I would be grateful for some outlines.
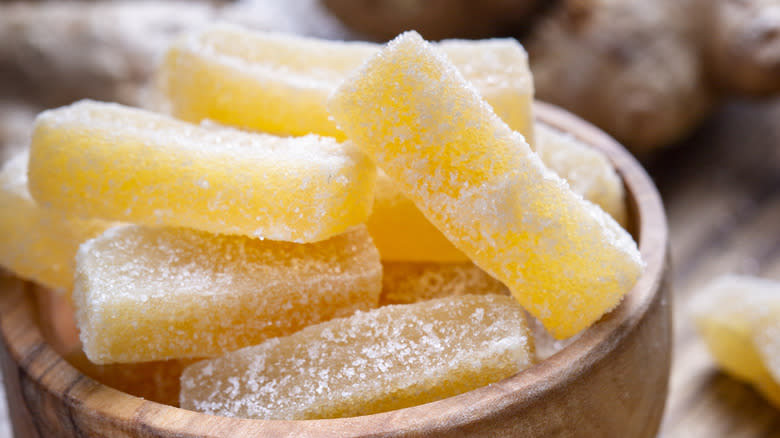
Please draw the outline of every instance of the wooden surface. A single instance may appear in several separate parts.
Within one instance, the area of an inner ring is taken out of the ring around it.
[[[523,372],[489,386],[426,405],[356,418],[299,422],[246,420],[211,417],[135,398],[101,385],[77,372],[44,341],[38,320],[54,320],[40,311],[30,284],[6,279],[0,289],[0,359],[6,379],[11,415],[21,437],[76,436],[191,437],[198,436],[394,436],[429,436],[620,437],[650,438],[656,435],[664,405],[670,362],[671,341],[667,252],[667,231],[660,199],[647,175],[629,155],[602,133],[559,110],[540,105],[537,116],[546,123],[565,130],[604,151],[622,175],[628,189],[629,211],[647,267],[634,288],[620,305],[561,352]]]
[[[727,273],[749,274],[780,280],[780,99],[764,102],[735,102],[724,108],[684,144],[669,150],[648,166],[664,199],[669,220],[673,270],[675,346],[669,399],[660,437],[669,438],[729,437],[734,438],[780,437],[780,410],[771,406],[750,387],[718,371],[692,327],[688,309],[691,297],[713,277]]]

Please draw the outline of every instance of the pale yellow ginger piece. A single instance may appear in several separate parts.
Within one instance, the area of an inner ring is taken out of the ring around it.
[[[68,214],[89,216],[148,225],[179,226],[226,234],[239,234],[276,240],[311,242],[326,239],[366,220],[372,206],[376,170],[367,157],[355,148],[324,137],[312,136],[288,138],[242,132],[235,129],[197,126],[155,113],[114,104],[83,101],[69,106],[44,112],[37,118],[33,134],[29,173],[30,192],[38,202],[61,210]]]
[[[85,353],[95,363],[121,363],[199,357],[210,357],[262,342],[268,338],[290,334],[308,325],[376,307],[381,289],[381,266],[378,254],[364,226],[321,242],[304,244],[254,239],[242,236],[227,236],[176,228],[150,228],[134,225],[113,228],[82,245],[77,255],[77,274],[73,293],[77,320]]]
[[[532,364],[533,345],[520,307],[512,297],[496,295],[466,295],[406,305],[393,305],[308,327],[290,336],[268,340],[262,344],[188,366],[183,372],[180,403],[183,408],[224,416],[267,419],[294,420],[346,417],[377,413],[422,404],[462,393],[507,378]]]
[[[112,224],[106,221],[71,217],[59,211],[41,206],[32,199],[27,188],[27,168],[29,156],[27,150],[21,150],[11,157],[4,165],[0,174],[0,249],[0,264],[17,275],[47,287],[69,293],[72,289],[75,265],[75,257],[79,244],[99,234]]]
[[[759,354],[763,362],[771,377],[771,380],[763,380],[757,382],[758,389],[776,406],[780,409],[780,283],[775,282],[774,287],[774,302],[769,306],[770,314],[764,316],[759,320],[755,330],[754,339],[754,343]]]
[[[508,295],[509,291],[503,284],[489,275],[471,262],[451,263],[425,262],[391,262],[383,261],[382,293],[380,297],[380,305],[395,304],[409,304],[427,300],[451,296],[457,296],[471,294],[499,294]]]
[[[469,260],[466,256],[444,237],[438,229],[432,225],[410,200],[406,198],[383,171],[379,170],[377,176],[377,186],[372,213],[368,220],[367,225],[383,260],[398,261],[418,261],[459,262]],[[605,155],[581,142],[569,134],[561,132],[541,122],[537,122],[535,130],[537,138],[536,150],[545,165],[567,181],[571,189],[608,212],[623,226],[627,226],[627,214],[624,188],[621,179]]]
[[[621,179],[610,162],[604,154],[580,141],[571,134],[562,132],[541,122],[537,122],[535,131],[537,138],[535,150],[545,165],[566,180],[572,190],[581,195],[586,199],[598,205],[608,213],[624,228],[627,224],[627,210],[625,196],[625,190]]]
[[[312,133],[344,138],[326,110],[327,98],[345,77],[381,48],[377,43],[329,41],[285,34],[255,32],[237,27],[221,24],[184,36],[171,45],[160,68],[158,84],[170,101],[172,113],[182,119],[197,122],[207,118],[229,125],[283,135],[301,135]],[[480,41],[450,40],[439,43],[439,47],[449,55],[466,79],[472,82],[501,117],[514,129],[532,140],[532,120],[533,83],[525,51],[515,39],[493,39]]]
[[[751,383],[771,401],[780,408],[780,345],[777,340],[780,323],[780,282],[752,277],[728,275],[716,279],[699,291],[691,305],[691,314],[698,330],[716,362],[727,372],[737,378]]]
[[[443,55],[414,32],[408,32],[392,41],[340,87],[330,99],[331,113],[349,138],[371,156],[405,194],[446,237],[483,269],[507,285],[515,297],[558,338],[567,338],[587,327],[617,305],[635,283],[644,268],[636,245],[629,234],[603,210],[574,193],[562,179],[545,167],[520,134],[514,132],[496,116],[475,90]]]

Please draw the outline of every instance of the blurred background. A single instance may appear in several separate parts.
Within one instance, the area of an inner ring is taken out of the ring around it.
[[[402,31],[413,28],[429,39],[516,37],[528,51],[538,99],[560,105],[599,126],[629,148],[640,159],[657,184],[666,205],[670,228],[675,298],[675,349],[670,394],[660,437],[780,437],[780,413],[748,386],[718,372],[692,327],[686,308],[695,292],[714,277],[729,273],[747,274],[780,280],[780,0],[349,0],[183,1],[52,1],[0,2],[0,159],[26,145],[33,117],[43,109],[60,106],[85,97],[142,106],[149,106],[148,81],[164,48],[176,34],[218,20],[241,24],[254,29],[280,31],[332,39],[358,39],[386,41]],[[10,436],[4,407],[0,397],[0,436]]]

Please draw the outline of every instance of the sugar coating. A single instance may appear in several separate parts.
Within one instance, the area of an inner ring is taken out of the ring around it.
[[[78,252],[74,297],[76,316],[85,353],[95,363],[119,363],[213,356],[259,343],[269,338],[289,334],[307,325],[376,307],[381,289],[381,267],[378,254],[364,226],[359,226],[348,232],[317,243],[299,244],[211,234],[187,229],[145,227],[132,225],[112,228],[81,246]]]
[[[183,372],[180,404],[183,408],[224,416],[266,419],[296,420],[358,416],[417,405],[462,393],[506,378],[531,365],[533,345],[523,318],[523,311],[511,297],[495,295],[466,295],[406,305],[393,305],[308,327],[290,336],[272,339],[262,344],[189,366]]]
[[[617,305],[635,283],[644,267],[636,245],[630,235],[604,211],[571,191],[566,182],[545,167],[520,134],[514,132],[494,114],[491,108],[438,51],[414,32],[407,32],[392,41],[340,87],[330,99],[331,113],[351,140],[371,156],[401,190],[446,237],[483,269],[508,286],[514,296],[557,338],[567,338],[587,327]]]
[[[502,283],[493,278],[471,262],[451,263],[425,262],[393,262],[383,261],[382,293],[380,297],[380,305],[393,304],[408,304],[438,298],[471,294],[481,295],[486,294],[499,294],[508,295],[509,291]]]
[[[155,226],[179,226],[226,234],[238,234],[277,240],[311,242],[326,239],[366,220],[371,208],[375,183],[375,169],[367,157],[355,148],[324,137],[312,136],[289,138],[247,133],[227,128],[197,126],[154,113],[115,104],[82,101],[72,105],[41,113],[35,121],[29,170],[29,191],[39,203],[59,209],[66,213]]]
[[[740,379],[751,383],[780,408],[780,346],[777,340],[780,333],[780,282],[748,276],[727,275],[717,278],[699,290],[691,304],[691,313],[697,329],[715,360],[725,371]]]
[[[158,85],[171,102],[171,112],[180,118],[194,122],[210,119],[229,125],[278,134],[301,135],[312,133],[343,138],[343,134],[331,119],[326,107],[327,98],[345,77],[381,48],[378,43],[329,41],[292,35],[250,31],[238,27],[220,24],[186,35],[170,46],[160,67]],[[533,85],[526,52],[515,39],[493,39],[477,41],[451,40],[440,43],[439,47],[449,55],[465,77],[472,82],[511,127],[532,138],[532,118]]]
[[[27,150],[19,150],[5,163],[0,171],[0,253],[0,265],[20,276],[50,288],[70,293],[72,288],[75,265],[75,257],[79,244],[99,234],[112,224],[106,221],[73,217],[56,210],[39,205],[31,198],[27,186],[27,167],[29,155]]]
[[[468,82],[472,85],[495,112],[511,129],[523,135],[529,145],[533,146],[535,139],[534,132],[535,128],[533,107],[534,91],[533,78],[528,61],[528,55],[524,48],[513,38],[478,40],[447,40],[433,44],[440,49]]]
[[[390,261],[444,262],[465,262],[469,259],[449,241],[395,185],[385,172],[378,169],[376,190],[372,213],[366,223],[383,260]],[[566,180],[572,190],[602,208],[624,227],[627,223],[625,192],[621,179],[605,155],[578,140],[571,135],[557,130],[541,122],[536,122],[536,151],[545,165]]]
[[[566,180],[572,190],[581,195],[586,199],[598,205],[615,219],[622,226],[627,226],[627,209],[625,199],[625,190],[622,182],[614,167],[604,154],[582,142],[569,133],[565,133],[541,122],[537,122],[535,131],[537,138],[535,150],[545,165]]]

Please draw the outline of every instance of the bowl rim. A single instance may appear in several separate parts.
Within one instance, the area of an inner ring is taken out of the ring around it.
[[[650,177],[631,154],[603,131],[560,108],[536,100],[534,104],[535,119],[569,134],[606,154],[624,183],[630,218],[646,268],[635,286],[617,307],[565,348],[531,367],[496,383],[448,398],[404,409],[356,417],[314,420],[260,420],[220,417],[187,410],[142,399],[101,384],[82,374],[62,358],[44,339],[29,302],[30,292],[21,289],[17,295],[0,293],[0,335],[13,361],[45,390],[68,404],[69,408],[88,411],[92,417],[104,417],[112,423],[130,422],[126,428],[140,426],[151,435],[200,436],[219,436],[229,431],[230,436],[286,435],[293,431],[296,436],[332,435],[351,436],[350,431],[379,435],[422,430],[434,433],[465,426],[471,422],[507,408],[530,405],[550,391],[560,390],[616,347],[642,319],[659,291],[667,262],[668,230],[661,198]],[[59,387],[58,379],[71,382],[67,387]]]

